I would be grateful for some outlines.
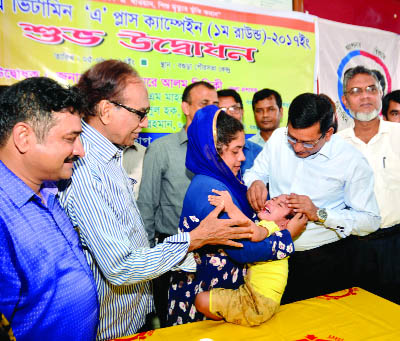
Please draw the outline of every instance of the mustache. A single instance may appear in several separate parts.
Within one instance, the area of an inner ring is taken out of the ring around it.
[[[79,161],[79,156],[75,155],[73,157],[69,157],[64,160],[64,163],[68,163],[77,161],[78,159]]]

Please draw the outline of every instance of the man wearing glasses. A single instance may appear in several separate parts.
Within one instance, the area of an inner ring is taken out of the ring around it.
[[[325,95],[306,93],[295,98],[289,107],[288,126],[275,131],[255,161],[254,166],[245,173],[244,180],[249,189],[247,195],[252,206],[257,212],[263,208],[267,194],[266,184],[269,183],[271,197],[284,193],[290,194],[288,198],[288,205],[296,211],[306,214],[309,221],[306,229],[295,242],[296,253],[289,259],[289,274],[287,287],[281,302],[287,303],[337,291],[352,286],[350,261],[353,257],[352,250],[353,239],[345,238],[351,235],[366,235],[376,230],[380,223],[379,211],[373,190],[374,183],[372,170],[361,153],[333,133],[333,107]]]
[[[361,65],[346,71],[344,75],[343,86],[345,91],[342,99],[354,119],[354,127],[343,130],[338,133],[349,143],[362,152],[367,159],[374,172],[375,182],[375,193],[379,206],[382,219],[380,227],[377,231],[359,239],[357,243],[355,266],[356,273],[362,287],[378,295],[400,304],[400,268],[398,264],[400,256],[400,213],[398,207],[400,200],[400,125],[380,119],[378,115],[382,107],[382,90],[374,72]]]
[[[235,90],[231,89],[224,89],[217,92],[218,95],[219,107],[224,110],[230,115],[242,122],[243,114],[243,105],[242,100],[239,94]],[[244,174],[245,170],[251,168],[253,164],[255,159],[262,149],[262,147],[255,143],[248,140],[246,140],[244,145],[243,152],[245,156],[245,161],[242,162],[241,167],[241,173]]]
[[[121,156],[124,147],[132,145],[143,127],[147,127],[147,114],[149,110],[148,94],[144,84],[135,70],[129,65],[117,60],[108,60],[95,65],[83,74],[76,86],[87,99],[87,107],[84,113],[81,138],[86,154],[74,163],[74,172],[70,183],[61,184],[60,200],[71,221],[79,232],[83,249],[96,281],[100,305],[99,324],[97,332],[97,340],[107,340],[133,334],[140,330],[146,322],[146,316],[153,311],[153,301],[151,289],[151,279],[159,276],[180,263],[189,251],[209,243],[232,244],[230,238],[214,236],[222,230],[216,225],[223,223],[212,215],[201,222],[203,228],[193,230],[192,232],[171,236],[154,248],[150,248],[141,216],[137,207],[132,184],[122,166]],[[226,232],[231,233],[237,230],[221,226]],[[249,237],[248,228],[239,228],[246,231]]]

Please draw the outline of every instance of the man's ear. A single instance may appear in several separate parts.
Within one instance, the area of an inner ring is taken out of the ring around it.
[[[25,122],[18,122],[14,127],[12,131],[12,136],[13,142],[16,148],[22,154],[26,153],[32,145],[32,143],[37,143],[37,140],[36,135],[31,126]]]
[[[112,112],[113,104],[111,103],[107,100],[102,100],[97,104],[97,108],[98,116],[100,120],[104,125],[108,125],[111,121],[112,117]]]
[[[185,102],[183,102],[182,101],[181,106],[182,111],[186,117],[187,116],[189,115],[189,103]]]
[[[347,109],[349,109],[347,100],[345,95],[341,95],[343,96],[341,98],[343,103]]]
[[[332,127],[330,127],[326,133],[325,136],[326,141],[329,141],[334,131],[334,128]]]
[[[282,106],[279,110],[279,121],[281,121],[283,116],[283,108]]]

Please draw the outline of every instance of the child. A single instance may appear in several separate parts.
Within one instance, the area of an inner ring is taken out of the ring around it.
[[[268,320],[278,311],[281,299],[287,282],[288,270],[288,260],[285,255],[289,251],[280,245],[271,246],[278,254],[278,258],[283,258],[277,261],[259,262],[250,265],[245,279],[245,283],[236,290],[219,288],[197,294],[195,302],[196,309],[209,318],[216,320],[224,319],[228,322],[249,326],[258,325]],[[274,233],[278,234],[280,230],[287,228],[293,237],[303,231],[307,222],[307,217],[299,213],[295,216],[292,210],[287,206],[285,194],[267,201],[263,210],[258,213],[258,218],[262,220],[255,225],[259,227],[251,241],[259,241]],[[231,218],[243,218],[244,214],[232,202],[229,192],[213,190],[218,196],[209,195],[209,202],[214,206],[223,203],[225,210]],[[293,244],[289,244],[288,248],[294,248]]]

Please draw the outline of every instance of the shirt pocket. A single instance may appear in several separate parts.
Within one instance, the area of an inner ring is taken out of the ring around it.
[[[391,191],[400,190],[400,159],[397,155],[392,152],[388,152],[385,157],[384,155],[381,160],[382,164],[378,166],[379,172],[379,179],[376,186],[383,188],[387,191]]]

